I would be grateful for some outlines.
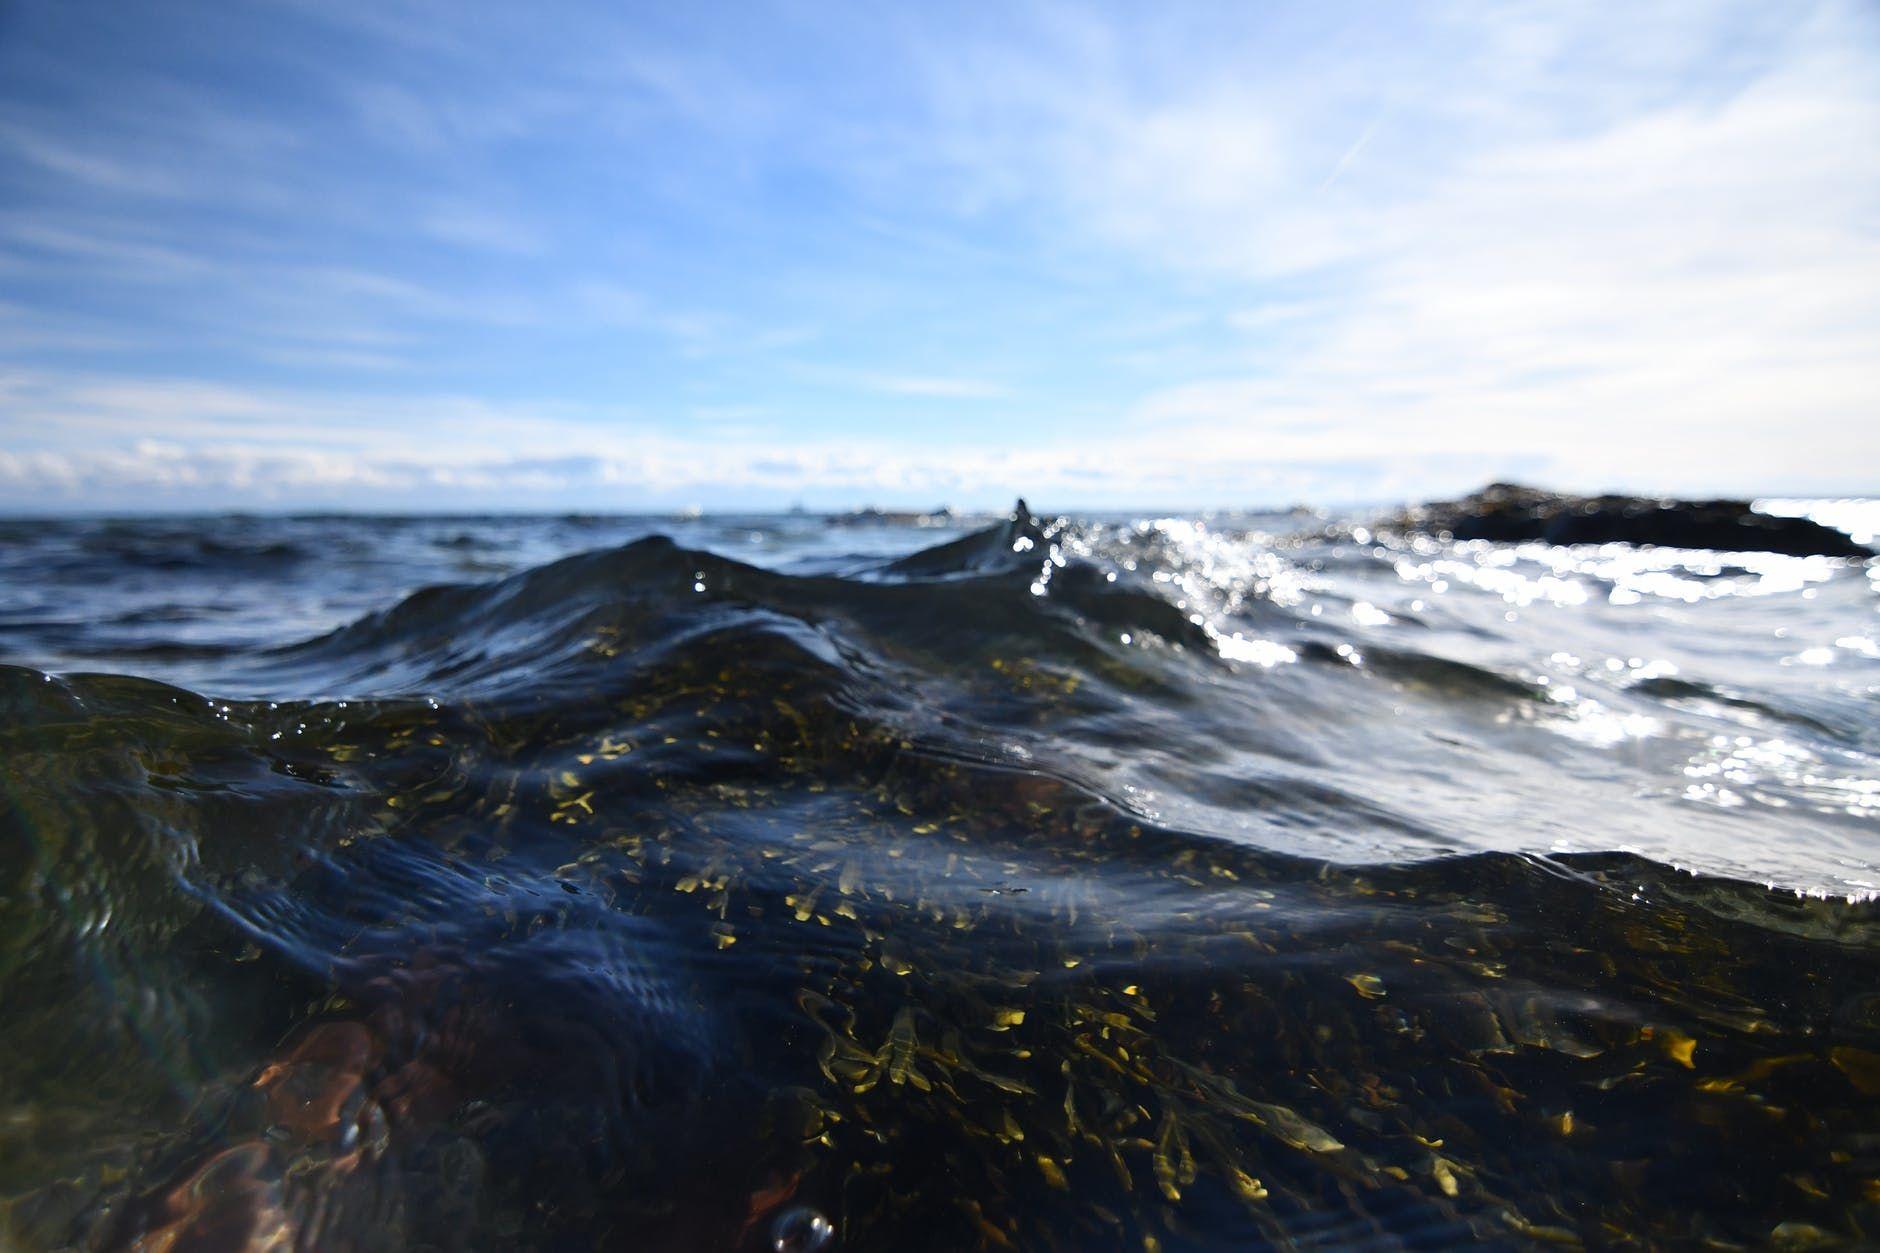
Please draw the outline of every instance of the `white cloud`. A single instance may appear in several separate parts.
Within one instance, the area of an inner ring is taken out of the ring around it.
[[[1156,387],[1133,408],[1140,430],[1234,454],[1305,460],[1357,449],[1402,457],[1448,453],[1527,465],[1562,483],[1699,490],[1772,484],[1871,491],[1880,456],[1880,234],[1880,167],[1871,158],[1880,126],[1879,26],[1869,11],[1832,3],[1773,35],[1757,65],[1686,65],[1686,58],[1747,32],[1741,13],[1671,4],[1627,20],[1599,11],[1473,13],[1481,39],[1441,46],[1456,60],[1408,73],[1387,58],[1294,77],[1275,67],[1236,86],[1202,70],[1143,88],[1141,63],[1120,57],[1113,32],[1084,32],[1055,44],[1048,73],[998,65],[999,54],[938,53],[941,112],[963,128],[948,151],[986,197],[1052,213],[1084,239],[1125,250],[1216,292],[1293,292],[1233,320],[1246,335],[1243,371]],[[1371,117],[1342,148],[1326,148],[1330,116]]]
[[[99,153],[95,149],[48,140],[22,124],[0,124],[0,147],[52,173],[112,192],[164,196],[182,194],[188,182],[174,173],[153,169],[146,164]]]
[[[622,509],[685,502],[705,493],[772,507],[813,492],[823,501],[999,507],[1018,495],[1067,507],[1122,502],[1152,507],[1281,503],[1343,491],[1356,481],[1373,497],[1430,468],[1418,459],[1392,464],[1373,458],[1277,462],[1259,447],[1235,453],[1155,439],[1093,437],[1073,447],[1016,437],[996,450],[944,440],[917,442],[887,438],[792,438],[787,432],[745,433],[732,440],[712,424],[684,428],[628,411],[577,411],[556,402],[496,406],[460,396],[394,397],[244,388],[181,379],[135,379],[14,372],[0,375],[0,499],[17,508],[192,508],[255,505],[606,507]]]
[[[421,229],[427,234],[443,242],[471,250],[522,256],[533,256],[542,253],[546,246],[541,234],[525,221],[476,206],[443,204],[422,218]]]
[[[1010,396],[1010,389],[1000,384],[980,379],[934,376],[886,375],[868,377],[865,381],[868,386],[893,395],[959,400],[990,399]]]
[[[584,11],[567,26],[495,7],[482,23],[445,21],[445,6],[338,6],[362,46],[358,63],[301,65],[318,119],[204,85],[99,93],[51,139],[24,123],[0,125],[0,139],[45,193],[0,218],[0,274],[33,296],[0,306],[9,359],[45,367],[0,385],[3,498],[302,499],[384,491],[443,506],[473,493],[635,490],[787,493],[803,486],[914,503],[1058,491],[1121,504],[1434,493],[1499,473],[1570,485],[1742,491],[1872,491],[1880,388],[1880,19],[1857,3],[1486,6],[1453,2],[1416,9],[1184,5],[1158,11],[1044,5],[897,16],[760,11],[738,32]],[[477,402],[521,379],[540,379],[538,404]],[[976,433],[976,449],[946,443],[930,424],[952,412]],[[671,414],[607,404],[621,385],[663,398]],[[678,414],[746,414],[705,434]],[[168,360],[190,362],[199,379],[145,377]],[[327,388],[255,386],[303,371]]]

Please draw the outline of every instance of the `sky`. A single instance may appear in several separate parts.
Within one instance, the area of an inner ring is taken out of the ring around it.
[[[652,4],[397,0],[107,4],[0,0],[0,512],[174,509],[719,509],[906,507],[1198,508],[1430,498],[1505,477],[1554,487],[1716,494],[1877,494],[1880,485],[1880,7],[1869,3],[1206,3]]]

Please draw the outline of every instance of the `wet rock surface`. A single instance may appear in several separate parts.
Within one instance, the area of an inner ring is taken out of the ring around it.
[[[1462,499],[1419,505],[1387,521],[1391,529],[1440,535],[1459,540],[1485,540],[1497,542],[1542,542],[1559,545],[1620,543],[1683,548],[1864,559],[1875,553],[1843,532],[1808,519],[1759,513],[1749,502],[1734,500],[1682,500],[1616,495],[1584,496],[1560,494],[1514,484],[1496,483]]]

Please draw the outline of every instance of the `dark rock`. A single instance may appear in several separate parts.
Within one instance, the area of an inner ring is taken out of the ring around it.
[[[870,506],[840,514],[826,515],[827,523],[837,526],[866,526],[870,525],[935,527],[953,525],[958,515],[948,506],[942,505],[931,511],[887,510]]]
[[[1499,482],[1463,499],[1420,505],[1383,524],[1395,529],[1439,535],[1454,539],[1505,542],[1539,541],[1559,545],[1619,543],[1728,551],[1759,551],[1791,555],[1866,558],[1876,554],[1840,531],[1806,519],[1762,514],[1742,500],[1689,501],[1610,495],[1592,497],[1565,495]]]

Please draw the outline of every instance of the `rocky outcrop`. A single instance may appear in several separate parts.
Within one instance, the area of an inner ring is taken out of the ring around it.
[[[1876,554],[1844,533],[1807,519],[1759,513],[1748,502],[1732,500],[1689,501],[1612,495],[1586,497],[1560,494],[1499,482],[1463,499],[1417,506],[1384,524],[1393,529],[1431,534],[1459,540],[1537,541],[1560,545],[1618,543],[1727,551],[1759,551],[1801,556],[1815,555],[1863,559]]]

